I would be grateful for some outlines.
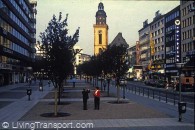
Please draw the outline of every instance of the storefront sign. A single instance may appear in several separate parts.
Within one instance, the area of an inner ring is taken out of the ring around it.
[[[175,47],[176,53],[175,57],[176,63],[180,63],[181,61],[181,44],[180,40],[181,42],[180,37],[180,20],[176,19],[178,20],[175,20]]]
[[[12,70],[12,65],[3,63],[0,63],[0,69]]]

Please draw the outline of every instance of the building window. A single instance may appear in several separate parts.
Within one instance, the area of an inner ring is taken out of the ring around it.
[[[161,24],[163,24],[163,20],[161,20]]]
[[[160,20],[158,23],[158,28],[160,25]]]
[[[193,15],[192,23],[193,22],[192,24],[195,24],[195,15]]]
[[[102,44],[102,31],[100,29],[99,34],[99,44]]]
[[[157,36],[157,31],[155,31],[155,36]]]
[[[99,48],[99,54],[103,52],[102,48]]]
[[[161,35],[163,32],[163,28],[161,28]]]
[[[161,46],[162,50],[163,52],[164,50],[164,45]]]
[[[160,38],[158,38],[158,43],[160,43]]]
[[[157,34],[160,35],[160,29],[159,29]]]

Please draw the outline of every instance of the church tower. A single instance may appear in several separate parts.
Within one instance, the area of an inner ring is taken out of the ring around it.
[[[98,55],[100,53],[105,49],[107,48],[108,44],[108,25],[106,23],[106,18],[107,16],[105,11],[104,10],[104,6],[102,2],[100,2],[98,6],[98,11],[96,13],[96,24],[93,25],[94,29],[94,55]]]

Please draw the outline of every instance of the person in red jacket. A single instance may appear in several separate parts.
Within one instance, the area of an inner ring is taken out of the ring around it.
[[[95,108],[93,109],[98,110],[99,110],[100,102],[100,92],[99,87],[96,87],[94,94],[94,100]]]

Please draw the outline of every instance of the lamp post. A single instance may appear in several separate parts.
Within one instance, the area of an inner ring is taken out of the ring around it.
[[[177,121],[181,122],[182,120],[182,113],[185,113],[181,111],[183,110],[182,109],[185,109],[185,107],[183,108],[182,104],[183,105],[187,105],[185,103],[181,102],[181,74],[182,68],[184,65],[184,63],[176,63],[176,67],[178,68],[179,74],[179,99],[178,106],[179,116],[179,120]]]
[[[109,74],[107,77],[107,84],[108,82],[107,91],[107,95],[109,98],[109,93],[110,81],[111,79]]]
[[[44,73],[43,75],[44,71],[43,73],[44,69],[41,69],[41,75],[39,85],[39,91],[43,91],[43,77]]]

